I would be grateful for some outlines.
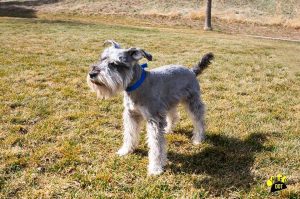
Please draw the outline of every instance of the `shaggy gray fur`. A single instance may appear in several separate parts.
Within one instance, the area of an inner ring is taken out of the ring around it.
[[[147,120],[147,134],[149,149],[149,162],[148,171],[150,175],[156,175],[163,172],[163,166],[167,164],[166,149],[166,142],[164,136],[165,131],[170,132],[172,126],[178,118],[176,110],[176,106],[181,102],[186,106],[193,122],[194,127],[192,140],[194,144],[198,144],[205,138],[204,129],[204,115],[205,109],[200,97],[200,88],[197,80],[196,75],[201,73],[210,63],[213,58],[213,53],[206,54],[198,64],[191,69],[185,67],[180,65],[169,65],[160,67],[146,72],[146,78],[139,88],[131,92],[126,92],[125,89],[140,79],[142,69],[138,62],[142,57],[152,61],[152,56],[144,50],[137,48],[122,49],[120,45],[114,41],[110,40],[105,43],[112,45],[105,49],[101,56],[100,60],[93,66],[87,77],[88,84],[92,90],[96,92],[98,97],[103,98],[107,98],[121,91],[124,93],[124,111],[123,115],[124,123],[124,136],[123,145],[117,153],[121,156],[133,152],[138,145],[141,122]]]

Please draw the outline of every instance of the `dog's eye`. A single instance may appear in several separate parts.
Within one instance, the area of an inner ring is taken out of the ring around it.
[[[114,63],[109,63],[108,66],[111,67],[118,67],[118,65]]]
[[[128,58],[126,57],[119,57],[119,60],[124,63],[127,62],[128,62]]]
[[[126,64],[124,64],[120,62],[121,63],[110,63],[109,62],[108,67],[119,70],[128,69],[128,65],[127,67]]]

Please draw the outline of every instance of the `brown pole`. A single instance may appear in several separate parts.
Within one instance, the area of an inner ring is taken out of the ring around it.
[[[206,11],[205,23],[204,30],[212,30],[211,19],[211,14],[212,0],[207,0],[206,3],[207,4]]]

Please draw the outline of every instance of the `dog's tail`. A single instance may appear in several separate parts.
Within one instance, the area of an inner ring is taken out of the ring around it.
[[[204,69],[205,69],[211,64],[211,60],[215,59],[214,58],[213,52],[212,54],[211,52],[206,54],[202,57],[202,58],[200,62],[195,66],[192,69],[192,70],[196,75],[196,76],[202,73]]]

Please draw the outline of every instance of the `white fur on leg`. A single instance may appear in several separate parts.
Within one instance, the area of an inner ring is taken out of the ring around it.
[[[193,136],[192,137],[192,142],[194,145],[198,145],[205,140],[204,130],[201,124],[200,126],[198,122],[197,124],[194,124]]]
[[[123,156],[133,152],[133,149],[132,149],[127,146],[125,146],[123,145],[117,152],[117,153],[119,156]]]
[[[179,119],[179,117],[176,107],[172,108],[167,114],[167,119],[166,117],[167,125],[165,129],[165,133],[173,133],[172,130],[172,129],[176,124]]]
[[[192,142],[194,145],[198,145],[205,140],[204,128],[204,124],[203,124],[202,120],[197,120],[191,113],[191,117],[193,122],[194,129],[193,130]]]
[[[119,149],[117,153],[119,156],[123,156],[133,152],[134,150],[138,145],[139,139],[140,125],[141,119],[138,115],[134,115],[129,111],[126,109],[125,109],[123,114],[124,130],[123,144],[121,148]]]
[[[163,131],[161,131],[158,123],[154,121],[148,121],[147,126],[147,131],[149,150],[149,157],[148,174],[151,175],[158,175],[162,173],[163,171],[163,164],[166,160],[165,140]]]
[[[194,104],[195,108],[194,106],[193,113],[190,109],[193,107],[188,107],[187,105],[187,111],[190,116],[190,117],[192,120],[194,128],[193,131],[192,142],[194,145],[198,145],[205,140],[204,126],[203,115],[204,114],[203,107],[199,106],[199,105],[197,102],[196,105]]]
[[[166,141],[165,137],[163,135],[162,137],[161,141],[162,139],[161,152],[161,163],[163,167],[166,166],[168,161],[167,156]]]

